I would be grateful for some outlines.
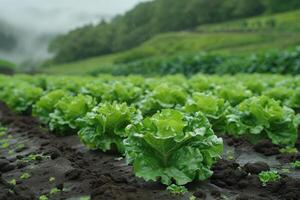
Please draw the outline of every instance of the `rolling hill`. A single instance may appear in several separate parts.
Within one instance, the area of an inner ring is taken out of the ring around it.
[[[298,20],[300,17],[300,10],[297,10],[284,13],[266,16],[255,17],[247,19],[217,24],[204,25],[199,27],[195,31],[177,32],[172,32],[158,35],[150,40],[135,48],[124,52],[97,57],[70,63],[57,65],[43,68],[42,72],[53,74],[87,74],[90,72],[102,67],[107,67],[116,63],[124,63],[151,57],[160,57],[173,56],[179,54],[196,54],[203,51],[208,52],[224,54],[245,54],[253,52],[262,52],[269,49],[287,49],[300,45],[300,26]]]

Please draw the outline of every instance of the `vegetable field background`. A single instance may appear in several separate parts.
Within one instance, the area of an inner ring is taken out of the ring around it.
[[[300,36],[300,4],[298,0],[281,1],[277,0],[163,0],[120,2],[89,1],[73,3],[68,0],[46,2],[30,1],[25,4],[21,2],[11,9],[14,3],[4,0],[0,12],[0,200],[14,199],[27,200],[103,200],[112,199],[121,200],[156,199],[196,200],[200,199],[235,200],[300,200]],[[14,16],[9,13],[15,10],[19,14]]]

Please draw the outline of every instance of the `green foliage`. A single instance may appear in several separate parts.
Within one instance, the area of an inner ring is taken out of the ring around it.
[[[144,115],[150,115],[156,113],[158,110],[166,108],[174,108],[178,106],[183,106],[185,103],[187,97],[187,93],[183,90],[185,89],[175,85],[161,84],[160,85],[154,86],[153,90],[147,94],[145,96],[138,104],[138,106]]]
[[[37,101],[35,105],[33,107],[33,116],[35,116],[39,118],[43,123],[47,124],[50,120],[50,113],[54,112],[56,104],[60,101],[59,100],[66,96],[68,96],[68,92],[64,90],[54,90],[42,96],[39,101]]]
[[[127,103],[119,104],[115,102],[113,103],[102,103],[94,108],[91,112],[88,112],[84,118],[80,121],[82,128],[78,133],[80,138],[82,142],[90,148],[95,149],[100,149],[103,151],[112,150],[115,146],[120,153],[124,153],[123,139],[127,137],[127,135],[125,132],[125,127],[130,124],[135,122],[139,117],[138,113],[134,107],[129,107],[125,104]]]
[[[26,173],[21,174],[20,179],[25,180],[29,179],[31,176],[30,174],[25,172]]]
[[[212,175],[210,168],[214,162],[222,153],[223,145],[222,139],[216,137],[213,132],[209,123],[205,116],[200,113],[189,114],[185,114],[178,111],[167,109],[160,112],[149,118],[145,119],[137,125],[130,125],[127,129],[129,136],[125,141],[126,149],[126,155],[128,162],[132,163],[137,176],[143,178],[147,181],[152,180],[154,181],[159,179],[164,184],[168,185],[172,184],[173,179],[177,185],[183,185],[194,180],[204,180]]]
[[[178,185],[173,184],[169,186],[168,185],[167,189],[171,194],[178,195],[182,195],[186,193],[187,192],[189,191],[185,188],[187,187],[182,186],[178,186]]]
[[[300,161],[296,161],[292,163],[291,163],[294,168],[299,169],[300,169]]]
[[[13,66],[13,64],[8,61],[0,59],[0,66],[2,67],[6,67]]]
[[[51,189],[49,194],[52,195],[54,195],[60,192],[61,192],[61,190],[55,187],[56,188],[53,188]]]
[[[279,10],[273,8],[278,6],[272,1],[264,2],[265,0],[208,0],[188,0],[184,1],[178,0],[155,0],[141,3],[131,10],[121,16],[117,16],[109,22],[103,21],[95,25],[88,25],[74,30],[64,35],[58,36],[51,44],[49,49],[56,54],[53,61],[59,63],[77,60],[98,55],[102,55],[125,50],[136,46],[160,33],[182,30],[190,30],[200,25],[226,21],[259,15],[267,12],[271,13],[299,8],[300,4],[295,2],[295,0],[283,3],[286,6],[281,6]],[[147,53],[143,53],[136,51],[128,57],[141,58],[149,55]]]
[[[30,112],[33,104],[42,96],[43,90],[40,88],[24,82],[12,81],[14,82],[4,83],[0,83],[0,89],[2,84],[6,84],[6,87],[1,90],[0,93],[0,98],[5,101],[10,108],[17,112],[22,113]]]
[[[2,126],[0,122],[0,137],[1,137],[5,136],[8,130],[7,128]]]
[[[124,64],[113,65],[106,68],[105,67],[99,68],[89,73],[91,74],[106,73],[116,75],[127,75],[131,74],[152,75],[158,75],[175,74],[180,73],[189,76],[199,73],[214,74],[226,74],[249,73],[267,73],[290,74],[300,74],[300,48],[298,47],[291,51],[279,51],[271,50],[262,53],[239,55],[224,55],[215,53],[189,54],[176,56],[156,57],[134,61]]]
[[[227,115],[227,133],[237,136],[242,135],[246,135],[250,137],[254,142],[258,139],[262,137],[269,138],[274,144],[281,145],[295,146],[294,145],[297,139],[297,128],[299,124],[299,119],[295,114],[293,110],[287,107],[281,107],[279,102],[264,96],[259,97],[252,97],[244,101],[232,110],[230,115]]]
[[[48,197],[45,195],[41,195],[39,198],[39,200],[48,200]]]
[[[226,124],[225,119],[226,121],[226,112],[229,108],[230,106],[228,102],[227,102],[223,99],[209,94],[199,93],[193,93],[193,94],[192,98],[187,100],[184,110],[189,113],[193,113],[201,111],[209,120],[212,125],[214,131],[219,131],[217,132],[223,131]]]
[[[141,96],[143,91],[142,92],[141,88],[137,87],[130,83],[122,82],[117,82],[110,85],[102,96],[102,99],[105,101],[114,102],[112,101],[122,102],[120,103],[125,102],[129,104],[133,103],[134,102]]]
[[[8,183],[14,186],[16,185],[16,179],[13,179],[8,182]]]
[[[237,84],[228,84],[226,87],[222,86],[217,86],[215,90],[216,95],[226,100],[232,105],[234,106],[239,104],[240,103],[244,100],[249,98],[249,97],[253,96],[251,91],[246,88],[245,86]]]
[[[205,180],[212,174],[211,167],[223,152],[223,141],[215,135],[213,131],[238,137],[245,136],[255,143],[261,138],[270,139],[273,143],[282,147],[282,152],[295,153],[295,144],[300,121],[300,115],[296,115],[294,111],[285,105],[291,104],[299,112],[300,99],[295,95],[290,95],[292,90],[296,95],[300,87],[300,77],[264,74],[239,74],[232,76],[205,75],[199,74],[191,77],[181,75],[147,78],[140,76],[115,77],[107,75],[103,75],[96,78],[90,77],[70,77],[34,76],[22,75],[10,77],[0,76],[0,99],[6,103],[12,99],[13,91],[25,90],[21,92],[25,98],[14,104],[12,108],[17,108],[25,103],[30,102],[29,107],[33,107],[33,114],[45,120],[52,129],[63,135],[73,132],[77,132],[81,140],[91,149],[99,149],[105,151],[116,149],[127,158],[128,163],[132,164],[137,176],[149,180],[158,180],[167,185],[183,185],[194,180]],[[5,134],[7,129],[0,127],[0,148],[8,148],[13,136]],[[48,158],[38,154],[32,154],[20,161],[30,162]],[[33,88],[40,91],[36,98],[29,98]],[[183,191],[179,187],[170,186],[175,193]],[[230,159],[236,157],[231,152],[227,152],[226,156]],[[17,144],[15,149],[24,148],[24,144]],[[267,183],[268,179],[267,175],[262,175],[262,179]],[[55,181],[52,177],[48,181]],[[23,178],[30,176],[25,174]]]
[[[281,177],[278,173],[277,171],[264,171],[259,174],[259,179],[264,186],[267,186],[265,185],[271,182],[276,182],[281,179]]]
[[[281,153],[286,154],[297,154],[298,153],[298,149],[295,147],[284,147],[286,148],[281,148],[280,151]]]
[[[54,112],[50,114],[50,120],[49,125],[51,130],[55,130],[59,132],[61,134],[67,134],[67,132],[71,130],[75,130],[80,128],[80,124],[78,120],[79,119],[85,116],[87,112],[89,112],[96,104],[96,103],[93,97],[79,94],[80,95],[74,96],[66,96],[59,100],[55,106],[55,110]]]

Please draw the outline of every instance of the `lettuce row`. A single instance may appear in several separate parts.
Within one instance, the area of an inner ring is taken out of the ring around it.
[[[166,109],[146,119],[135,125],[130,125],[125,129],[129,136],[124,142],[126,149],[126,156],[128,163],[132,163],[136,176],[144,178],[147,181],[152,180],[154,181],[159,180],[166,185],[170,185],[174,180],[177,185],[183,185],[194,180],[204,180],[208,178],[213,174],[210,168],[223,151],[223,140],[214,135],[209,122],[205,116],[199,112],[192,114],[186,114],[176,110]]]
[[[299,116],[295,114],[293,110],[285,106],[281,107],[279,102],[265,96],[261,96],[259,97],[253,97],[246,100],[231,110],[231,114],[227,115],[227,122],[226,129],[228,134],[235,136],[247,135],[254,142],[261,138],[266,138],[270,139],[273,143],[277,145],[281,145],[294,146],[296,142],[297,138],[298,125],[300,124]]]
[[[90,148],[93,149],[100,149],[105,152],[105,151],[110,150],[116,147],[120,153],[124,153],[125,151],[123,143],[123,139],[127,137],[125,130],[126,126],[139,120],[141,116],[134,107],[130,107],[125,103],[121,104],[115,103],[102,103],[96,107],[92,109],[92,111],[87,113],[85,117],[80,120],[82,127],[78,134],[82,142]]]

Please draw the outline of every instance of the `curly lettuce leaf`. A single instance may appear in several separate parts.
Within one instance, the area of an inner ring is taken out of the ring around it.
[[[103,100],[106,101],[112,102],[116,101],[120,103],[122,103],[126,102],[127,104],[131,104],[137,100],[142,94],[143,92],[141,88],[139,87],[134,86],[133,84],[119,81],[120,82],[116,82],[110,85],[109,89],[105,93],[103,96]]]
[[[139,119],[139,115],[134,107],[130,107],[125,103],[121,104],[115,103],[102,103],[96,107],[83,118],[80,120],[82,123],[82,129],[78,133],[81,140],[87,146],[92,149],[100,149],[104,152],[112,149],[115,145],[120,153],[124,153],[123,139],[127,137],[125,130],[126,126],[130,124]]]
[[[236,85],[231,84],[227,84],[227,85],[218,86],[214,91],[216,95],[224,99],[230,103],[230,105],[235,106],[237,105],[246,99],[252,97],[253,95],[251,91],[249,90],[244,86],[240,84],[234,84]]]
[[[209,94],[199,93],[194,93],[191,99],[188,99],[184,107],[184,111],[190,113],[202,111],[209,120],[212,125],[214,131],[216,131],[220,132],[225,130],[226,124],[226,113],[230,106],[228,102],[227,102],[223,99]]]
[[[67,96],[61,99],[55,106],[55,110],[54,112],[50,114],[50,121],[49,125],[51,130],[55,130],[62,134],[66,134],[65,131],[75,130],[80,128],[80,124],[77,120],[85,116],[87,112],[89,112],[96,104],[95,99],[92,97],[79,94],[80,95],[74,96]]]
[[[17,112],[22,113],[27,113],[31,112],[32,106],[35,102],[39,100],[43,93],[43,89],[22,81],[11,81],[13,82],[8,82],[7,84],[0,93],[0,99],[1,99],[12,109]]]
[[[244,101],[232,110],[231,114],[227,115],[227,132],[232,135],[239,136],[244,135],[249,137],[254,141],[260,138],[269,138],[274,144],[281,145],[287,145],[292,146],[295,144],[297,137],[297,129],[299,122],[298,118],[295,114],[293,110],[289,108],[284,106],[282,107],[279,102],[265,96],[259,97],[253,97]]]
[[[56,104],[58,103],[60,99],[61,99],[65,96],[67,96],[69,95],[67,91],[63,90],[55,90],[48,93],[41,97],[39,101],[37,101],[35,105],[33,107],[33,116],[38,117],[43,123],[47,124],[50,120],[50,113],[54,112]]]
[[[163,184],[170,185],[174,179],[176,185],[183,185],[194,180],[204,180],[208,178],[212,175],[211,166],[220,155],[223,149],[223,140],[215,136],[207,119],[204,115],[198,112],[193,114],[185,114],[176,110],[166,109],[149,118],[144,119],[143,121],[135,125],[131,125],[126,128],[129,136],[124,142],[126,149],[126,157],[128,162],[133,164],[134,170],[136,175],[143,178],[147,181],[151,180],[155,181],[160,179]]]
[[[178,106],[183,106],[185,103],[187,98],[187,94],[182,87],[176,86],[177,85],[171,86],[166,84],[162,84],[162,85],[157,86],[146,95],[138,104],[138,106],[141,110],[144,115],[151,115],[162,109],[167,109],[174,108]]]

